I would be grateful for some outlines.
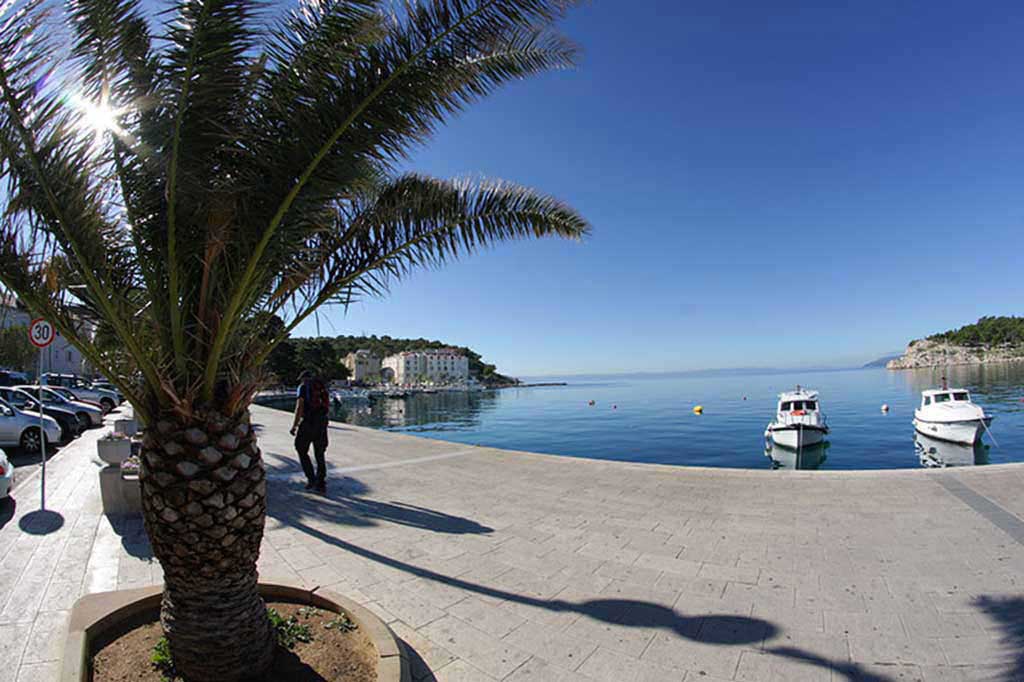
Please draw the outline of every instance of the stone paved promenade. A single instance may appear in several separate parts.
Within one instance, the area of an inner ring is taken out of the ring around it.
[[[329,496],[306,494],[287,433],[289,414],[254,408],[270,476],[270,510],[260,575],[329,587],[363,602],[382,616],[409,647],[416,680],[681,681],[1021,681],[1024,673],[1024,464],[940,471],[820,472],[710,470],[596,461],[518,453],[414,438],[341,425],[331,427]],[[54,460],[48,505],[64,516],[60,529],[25,514],[39,507],[36,481],[16,490],[17,506],[0,514],[0,682],[54,679],[68,608],[81,593],[160,582],[139,521],[109,522],[100,512],[92,433]]]

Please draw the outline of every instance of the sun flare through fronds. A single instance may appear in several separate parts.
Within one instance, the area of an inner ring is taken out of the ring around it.
[[[127,109],[123,107],[114,107],[104,95],[97,101],[92,100],[80,93],[73,93],[69,98],[71,106],[79,114],[78,127],[80,132],[93,136],[92,150],[96,152],[102,144],[105,135],[109,132],[122,138],[126,136],[126,132],[118,122]]]

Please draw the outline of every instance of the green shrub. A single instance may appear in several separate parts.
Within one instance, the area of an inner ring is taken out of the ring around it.
[[[179,678],[175,669],[166,637],[161,637],[159,641],[153,647],[150,660],[153,666],[161,675],[161,679],[165,682],[172,682]]]
[[[273,608],[268,608],[268,616],[276,634],[279,645],[288,649],[293,649],[298,642],[308,643],[313,640],[311,628],[307,625],[300,623],[295,616],[285,618]]]

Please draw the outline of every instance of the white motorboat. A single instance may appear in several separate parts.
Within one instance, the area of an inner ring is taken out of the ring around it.
[[[800,450],[805,447],[822,443],[829,431],[826,418],[821,411],[817,392],[797,387],[795,391],[780,394],[775,419],[768,425],[764,436],[775,445],[794,450]]]
[[[915,410],[913,423],[917,432],[932,438],[964,445],[972,445],[980,440],[983,433],[993,418],[984,414],[982,407],[973,403],[968,391],[964,389],[943,387],[942,389],[922,391],[922,399],[921,406]]]

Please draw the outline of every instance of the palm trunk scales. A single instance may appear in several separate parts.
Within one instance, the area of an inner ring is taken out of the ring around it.
[[[262,598],[258,595],[256,565],[263,533],[266,509],[266,478],[261,456],[246,410],[239,416],[229,419],[215,410],[198,411],[186,419],[167,415],[145,430],[141,471],[144,522],[154,551],[163,568],[165,584],[161,608],[161,620],[177,670],[190,682],[227,682],[262,675],[270,665],[276,644]]]

